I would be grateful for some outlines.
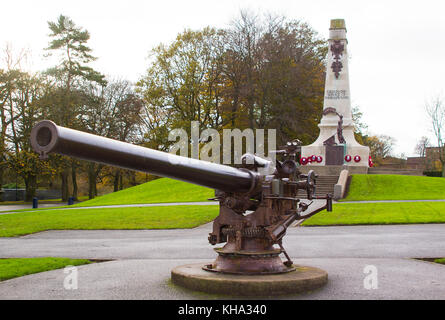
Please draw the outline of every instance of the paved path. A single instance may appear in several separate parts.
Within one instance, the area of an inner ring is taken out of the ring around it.
[[[21,204],[19,205],[0,205],[0,212],[17,210],[26,209],[32,209],[32,204]],[[56,203],[47,203],[43,204],[39,203],[39,208],[49,208],[51,207],[62,206],[66,204]]]
[[[115,205],[94,206],[84,207],[70,207],[62,208],[59,210],[65,210],[88,209],[112,208],[138,207],[146,207],[169,206],[192,205],[219,205],[219,202],[213,201],[208,201],[204,202],[185,202],[163,203],[139,204]],[[0,206],[0,214],[6,214],[17,213],[21,211],[12,211],[16,210],[28,208],[33,208],[31,207],[19,206],[13,207],[17,205],[8,205],[4,206]],[[28,212],[34,212],[38,211],[41,212],[45,210],[29,210]],[[58,205],[48,205],[48,207],[52,207],[61,206],[60,204]],[[55,208],[50,209],[55,211]],[[10,207],[9,209],[4,207]]]
[[[147,207],[168,206],[191,205],[219,205],[218,201],[205,201],[201,202],[185,202],[163,203],[139,204],[113,205],[96,206],[80,207],[73,207],[61,208],[61,210],[88,209],[112,208],[135,207]],[[445,199],[438,199],[434,200],[376,200],[358,201],[354,201],[340,202],[334,201],[335,204],[367,203],[394,203],[417,202],[445,202]],[[18,213],[15,210],[32,208],[32,205],[0,205],[0,215],[5,214]],[[61,204],[39,204],[39,208],[41,208],[61,206]],[[318,202],[324,204],[326,200],[311,200],[316,203]],[[310,200],[302,199],[302,201],[306,202],[310,202]],[[33,212],[35,211],[29,210],[28,212]],[[39,212],[44,211],[42,210],[38,210]]]
[[[0,299],[200,299],[213,297],[177,288],[169,283],[170,272],[173,267],[187,263],[212,261],[216,256],[207,240],[207,234],[211,229],[211,223],[197,228],[186,230],[109,230],[49,231],[16,238],[0,238],[0,258],[15,257],[55,256],[76,258],[113,259],[112,261],[79,267],[79,289],[70,291],[63,288],[64,270],[55,270],[0,282]],[[310,227],[290,228],[284,242],[285,247],[295,263],[319,267],[329,272],[328,286],[309,294],[281,297],[287,299],[445,299],[445,266],[410,258],[445,257],[445,224],[424,225],[359,226],[337,227]],[[363,283],[366,276],[363,269],[370,264],[378,269],[378,290],[365,290]]]

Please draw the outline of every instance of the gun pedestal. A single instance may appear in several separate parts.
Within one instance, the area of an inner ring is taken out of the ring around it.
[[[294,271],[276,274],[249,275],[241,274],[231,274],[212,272],[206,271],[202,269],[202,264],[190,264],[177,267],[173,269],[171,274],[173,283],[182,287],[192,290],[216,294],[221,294],[233,296],[262,297],[273,297],[281,295],[296,294],[311,291],[321,287],[327,283],[328,275],[325,271],[314,267],[296,265]]]

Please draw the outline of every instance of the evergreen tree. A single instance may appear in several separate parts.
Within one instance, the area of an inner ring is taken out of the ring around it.
[[[88,31],[76,26],[74,22],[68,17],[60,15],[56,22],[48,22],[51,40],[48,47],[46,49],[50,55],[55,52],[59,53],[60,60],[58,65],[48,70],[47,73],[55,78],[58,89],[54,101],[58,103],[51,105],[48,116],[61,125],[81,129],[77,122],[81,98],[79,98],[81,84],[88,81],[97,83],[100,85],[107,85],[103,75],[87,65],[97,59],[91,53],[92,49],[87,46],[87,41],[91,38]],[[69,160],[65,157],[60,164],[62,168],[61,172],[62,186],[62,200],[66,201],[68,197],[68,177],[71,169],[71,173],[73,185],[72,197],[77,198],[76,161]]]

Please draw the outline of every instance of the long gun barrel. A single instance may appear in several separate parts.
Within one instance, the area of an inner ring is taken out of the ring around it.
[[[156,175],[175,179],[227,192],[249,192],[256,188],[258,177],[256,172],[184,157],[130,144],[59,126],[51,121],[45,120],[35,125],[31,133],[31,144],[33,148],[42,158],[46,158],[48,153],[57,153],[81,159],[149,173]]]

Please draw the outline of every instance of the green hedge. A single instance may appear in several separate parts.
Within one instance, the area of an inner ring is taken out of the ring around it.
[[[423,175],[431,177],[442,177],[442,172],[440,171],[423,171]]]

